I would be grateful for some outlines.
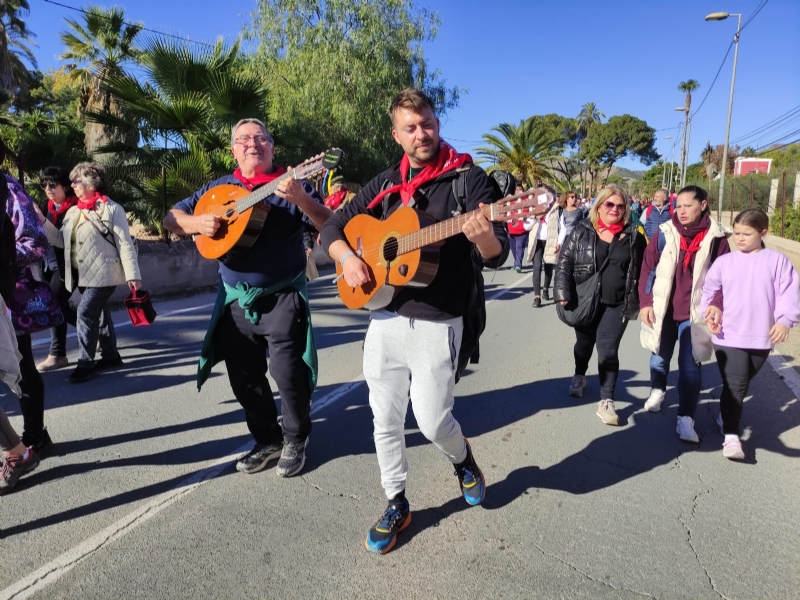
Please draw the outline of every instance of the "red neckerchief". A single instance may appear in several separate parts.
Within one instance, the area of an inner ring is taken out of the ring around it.
[[[698,225],[694,227],[683,226],[677,218],[677,214],[673,214],[672,221],[680,235],[680,250],[685,252],[683,263],[684,272],[688,271],[689,267],[691,263],[692,255],[697,253],[701,244],[708,232],[711,224],[709,215],[703,215]]]
[[[324,203],[325,206],[332,210],[334,210],[338,208],[344,199],[347,193],[347,190],[341,190],[325,198]]]
[[[96,210],[96,206],[97,202],[108,202],[108,197],[102,195],[96,192],[95,192],[93,196],[84,200],[78,200],[76,205],[82,210]]]
[[[56,225],[58,219],[70,208],[78,204],[78,198],[74,196],[64,198],[66,199],[56,208],[55,203],[51,200],[48,201],[47,212],[48,210],[48,219],[52,224]]]
[[[285,173],[286,173],[286,169],[280,166],[275,166],[271,173],[257,174],[250,178],[244,176],[240,168],[238,168],[233,172],[233,176],[238,180],[243,183],[246,188],[251,191],[256,187],[273,181]]]
[[[466,163],[471,163],[473,158],[468,154],[460,154],[446,142],[440,139],[440,144],[436,165],[429,165],[422,169],[411,181],[407,181],[410,167],[410,162],[406,153],[403,156],[400,163],[400,170],[402,183],[393,186],[379,193],[367,207],[368,209],[378,205],[384,197],[391,193],[400,192],[401,200],[404,206],[408,205],[417,189],[448,171],[459,168]]]
[[[601,218],[598,217],[598,226],[600,231],[607,230],[615,236],[619,234],[623,230],[625,225],[624,221],[620,221],[616,223],[610,225],[606,225]]]

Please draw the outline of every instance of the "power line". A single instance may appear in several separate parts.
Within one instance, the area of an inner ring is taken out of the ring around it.
[[[755,156],[760,156],[768,152],[777,151],[781,150],[793,144],[800,142],[800,137],[794,140],[773,148],[769,148],[756,153]]]
[[[756,150],[760,151],[768,148],[768,147],[773,145],[797,134],[800,133],[800,128],[799,128],[773,141],[763,145],[756,149]]]
[[[699,112],[709,95],[722,69],[726,62],[734,43],[738,42],[739,35],[744,29],[758,14],[767,4],[768,0],[763,0],[757,7],[750,17],[746,20],[744,24],[735,35],[729,46],[717,72],[704,98],[696,110],[692,114],[692,118]]]
[[[793,117],[796,113],[800,112],[800,105],[792,109],[750,132],[741,136],[732,142],[730,143],[735,143],[753,136],[761,132],[764,130],[772,128],[773,124],[775,125],[789,117]]]
[[[199,45],[211,48],[215,48],[215,46],[204,42],[196,41],[179,36],[162,32],[144,27],[139,24],[123,21],[123,24],[133,27],[138,27],[141,31],[145,31],[165,37],[172,38],[185,42]],[[57,2],[53,0],[44,0],[44,2],[88,15],[92,14],[93,15],[102,17],[110,20],[110,17],[97,13],[90,13],[89,11]]]

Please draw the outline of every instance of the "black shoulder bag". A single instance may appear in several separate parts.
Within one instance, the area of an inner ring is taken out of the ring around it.
[[[611,254],[611,247],[609,253],[602,265],[595,273],[582,283],[576,285],[573,277],[570,293],[571,301],[566,305],[556,304],[556,309],[559,319],[564,323],[572,328],[586,325],[592,322],[596,316],[600,301],[601,289],[601,280],[602,274],[609,262]]]

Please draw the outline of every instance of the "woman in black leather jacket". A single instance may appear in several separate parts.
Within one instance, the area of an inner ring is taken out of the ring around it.
[[[587,219],[577,224],[559,252],[554,283],[554,300],[564,305],[574,301],[575,286],[591,277],[608,258],[608,263],[601,276],[600,305],[594,320],[586,325],[575,327],[576,341],[574,349],[575,373],[569,388],[570,396],[581,397],[586,383],[585,375],[595,344],[598,352],[598,366],[601,390],[597,414],[605,424],[619,425],[613,399],[619,367],[618,349],[629,320],[637,319],[639,310],[638,281],[646,240],[631,219],[630,205],[625,191],[617,186],[609,185],[600,191]]]

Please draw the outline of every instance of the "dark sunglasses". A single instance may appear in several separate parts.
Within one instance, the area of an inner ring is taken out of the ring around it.
[[[52,182],[48,182],[46,183],[41,184],[41,187],[46,190],[55,190],[58,184]]]
[[[626,206],[624,203],[620,204],[617,204],[611,201],[606,201],[603,205],[606,210],[609,211],[615,209],[624,211]]]

